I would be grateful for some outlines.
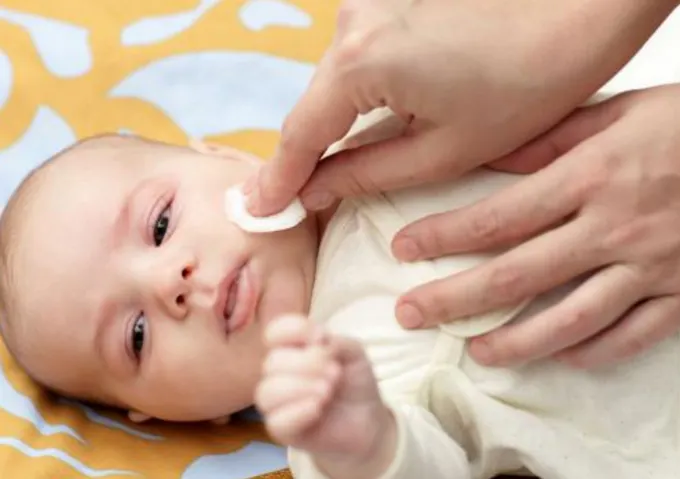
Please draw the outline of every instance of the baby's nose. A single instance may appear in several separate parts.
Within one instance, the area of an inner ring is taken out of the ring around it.
[[[160,280],[157,284],[156,294],[160,303],[170,317],[177,319],[184,319],[188,311],[188,296],[190,293],[190,278],[193,272],[192,268],[187,266],[181,269],[181,271],[173,274],[169,274],[165,280]]]

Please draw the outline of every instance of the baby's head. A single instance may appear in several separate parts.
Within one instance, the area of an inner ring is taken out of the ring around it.
[[[289,311],[306,311],[310,299],[318,242],[314,217],[288,231],[258,235],[246,234],[226,219],[223,203],[225,189],[247,179],[257,169],[257,160],[233,149],[182,148],[129,137],[107,136],[86,140],[59,154],[28,176],[7,205],[0,221],[0,326],[7,346],[21,366],[40,383],[64,395],[111,405],[167,420],[205,420],[226,415],[251,405],[264,353],[261,335],[264,323],[274,315]]]

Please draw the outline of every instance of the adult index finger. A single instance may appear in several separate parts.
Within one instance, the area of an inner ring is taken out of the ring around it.
[[[308,88],[284,122],[280,143],[274,158],[260,170],[254,186],[248,192],[248,209],[254,216],[266,216],[280,211],[291,202],[308,180],[325,150],[332,144],[346,134],[357,116],[357,110],[346,90],[336,80],[338,76],[331,61],[332,53],[330,51],[321,63]]]

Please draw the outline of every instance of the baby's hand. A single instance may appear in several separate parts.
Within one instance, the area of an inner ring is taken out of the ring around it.
[[[287,445],[305,450],[313,455],[320,466],[328,459],[332,464],[367,465],[377,460],[387,466],[393,454],[396,440],[396,426],[394,418],[381,399],[371,366],[360,344],[353,340],[327,334],[303,317],[285,316],[270,323],[265,332],[265,341],[270,350],[263,367],[263,377],[256,393],[256,404],[265,417],[266,425],[273,438]]]

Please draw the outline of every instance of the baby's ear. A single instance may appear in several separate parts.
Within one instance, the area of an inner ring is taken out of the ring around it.
[[[246,161],[255,165],[261,166],[263,162],[258,158],[252,155],[234,148],[223,145],[203,142],[202,140],[192,139],[189,142],[189,147],[195,151],[202,154],[221,157],[234,160]]]
[[[132,411],[132,410],[128,412],[128,419],[133,422],[136,423],[141,423],[147,421],[151,419],[151,416],[148,415],[137,411]]]

